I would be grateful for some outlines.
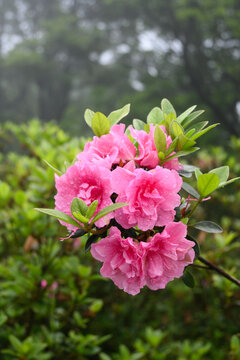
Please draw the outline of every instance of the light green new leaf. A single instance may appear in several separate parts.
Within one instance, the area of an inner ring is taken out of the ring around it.
[[[75,213],[79,212],[81,215],[85,216],[88,210],[88,206],[87,205],[82,199],[78,198],[74,198],[71,203],[71,209],[72,215],[74,211]]]
[[[157,125],[155,128],[154,135],[154,140],[156,148],[158,152],[165,152],[167,147],[167,143],[166,136],[162,129]]]
[[[204,197],[208,196],[211,193],[218,188],[219,184],[219,178],[217,174],[211,173],[207,173],[209,174],[203,174],[199,176],[198,175],[197,183],[198,189],[201,196]]]
[[[183,122],[184,118],[185,120],[187,116],[193,112],[193,110],[198,106],[196,105],[193,106],[189,108],[177,117],[177,119],[179,123]]]
[[[133,125],[135,129],[140,130],[144,130],[145,124],[146,126],[145,122],[141,121],[143,120],[138,119],[134,119],[133,121]]]
[[[176,153],[175,154],[170,156],[166,158],[164,162],[166,162],[172,159],[188,155],[194,152],[199,150],[201,148],[197,147],[193,147],[192,149],[187,150],[183,150]]]
[[[191,129],[185,133],[185,136],[189,138],[195,133],[195,128],[194,128],[192,129]]]
[[[198,110],[194,112],[187,116],[181,123],[181,125],[185,128],[198,117],[204,113],[206,111],[202,110]]]
[[[36,208],[34,209],[43,213],[54,217],[60,220],[75,226],[79,228],[81,228],[80,224],[71,217],[68,215],[60,211],[52,209]]]
[[[196,133],[203,129],[207,126],[209,122],[207,121],[201,121],[203,122],[199,122],[195,124],[194,125],[195,132],[194,130],[195,134]]]
[[[108,134],[110,130],[110,123],[106,116],[103,114],[99,112],[96,112],[93,117],[92,120],[92,129],[97,136],[99,137],[105,134]]]
[[[128,205],[127,203],[117,203],[113,204],[99,211],[96,216],[92,219],[91,224],[92,224],[101,218],[110,213],[118,209]]]
[[[195,172],[196,179],[198,179],[199,176],[203,174],[202,173],[198,167],[197,169],[196,167]]]
[[[110,126],[114,126],[113,125],[118,123],[118,122],[129,114],[130,110],[130,104],[128,104],[119,109],[114,111],[109,114],[108,118],[110,122]]]
[[[177,137],[182,134],[184,134],[184,131],[180,124],[176,121],[175,120],[171,122],[170,129],[170,134],[172,139],[176,138]]]
[[[89,109],[86,109],[84,113],[84,117],[85,121],[90,128],[92,128],[92,120],[95,113],[95,112]]]
[[[176,112],[173,106],[168,99],[164,98],[161,102],[161,108],[164,114],[169,114],[171,113],[175,115],[176,117]]]
[[[167,156],[171,154],[173,151],[174,153],[174,151],[176,147],[178,142],[178,138],[175,138],[169,146],[167,150],[165,155]]]
[[[158,107],[154,107],[149,113],[147,117],[147,122],[148,124],[152,124],[154,125],[162,123],[164,120],[164,115],[162,110]]]
[[[224,166],[214,169],[211,170],[210,173],[214,173],[218,175],[220,182],[219,186],[220,186],[226,182],[229,176],[229,167],[227,166]]]
[[[235,177],[237,178],[234,178],[223,183],[220,183],[222,184],[218,187],[223,187],[232,183],[235,182],[235,181],[240,179],[240,177]]]
[[[62,172],[51,165],[48,161],[44,160],[43,160],[52,170],[60,176],[64,173]]]
[[[198,138],[203,135],[210,130],[219,125],[219,123],[215,123],[217,124],[214,124],[194,134],[191,138],[192,140],[196,140]]]
[[[187,138],[184,134],[180,134],[178,137],[178,142],[177,147],[178,151],[185,150],[187,150],[196,144],[197,143],[193,140]]]
[[[97,208],[98,204],[98,200],[94,200],[89,206],[88,210],[87,211],[86,216],[88,219],[92,219],[91,218],[94,214]]]

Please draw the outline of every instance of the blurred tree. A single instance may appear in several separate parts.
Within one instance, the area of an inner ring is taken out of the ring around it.
[[[134,115],[140,117],[146,116],[147,108],[157,104],[160,98],[167,97],[175,102],[180,111],[189,104],[196,103],[208,109],[213,121],[221,122],[229,133],[240,133],[240,122],[238,113],[240,80],[240,21],[240,4],[238,0],[221,0],[217,2],[213,0],[152,0],[148,1],[142,0],[55,0],[50,1],[24,0],[0,0],[0,23],[0,71],[1,119],[11,118],[16,121],[35,115],[44,120],[55,119],[64,123],[66,128],[71,120],[74,130],[74,120],[83,114],[84,107],[88,106],[107,112],[111,109],[130,101],[134,104]]]

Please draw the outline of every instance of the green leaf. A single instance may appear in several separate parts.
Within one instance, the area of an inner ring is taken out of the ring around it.
[[[217,174],[211,173],[207,173],[209,174],[203,174],[198,177],[197,182],[198,189],[201,196],[204,197],[208,196],[211,193],[216,189],[218,188],[219,184],[219,178]]]
[[[183,182],[182,185],[182,189],[186,191],[187,193],[191,195],[195,198],[198,199],[200,198],[200,196],[196,190],[189,184],[185,182]]]
[[[183,135],[184,133],[184,131],[180,124],[175,120],[173,121],[172,122],[170,126],[170,134],[172,139],[173,139],[179,136],[179,135]]]
[[[79,212],[84,216],[85,216],[88,210],[88,206],[87,205],[82,199],[78,198],[74,198],[71,203],[71,212]]]
[[[194,132],[196,133],[203,129],[207,126],[209,122],[207,121],[204,121],[194,124],[194,127],[195,131]]]
[[[92,219],[91,224],[92,224],[101,218],[110,213],[118,209],[128,205],[127,203],[117,203],[113,204],[99,211],[96,216]]]
[[[195,283],[194,279],[192,275],[189,271],[190,270],[185,270],[183,274],[182,279],[185,285],[191,288],[193,288],[195,284]]]
[[[204,113],[206,111],[202,110],[197,110],[199,111],[196,111],[192,113],[184,119],[181,123],[181,125],[185,128],[191,123],[198,117]]]
[[[85,121],[90,128],[92,128],[92,120],[95,114],[95,112],[89,109],[86,109],[84,113],[84,117]]]
[[[161,130],[160,126],[156,125],[154,133],[154,140],[156,148],[158,152],[165,152],[167,147],[167,143],[166,136],[162,129]]]
[[[178,151],[185,150],[189,149],[190,148],[197,143],[193,140],[187,138],[184,134],[180,134],[178,137],[178,141],[177,146]]]
[[[198,132],[193,135],[192,135],[191,139],[194,140],[205,134],[205,133],[219,125],[219,123],[215,123],[217,124],[214,124]]]
[[[98,204],[98,200],[94,200],[90,205],[86,213],[86,216],[88,219],[92,219],[91,218],[94,214],[97,208]]]
[[[149,135],[150,129],[150,125],[149,124],[145,124],[144,127],[144,131],[146,131]]]
[[[171,154],[173,151],[174,153],[174,151],[176,147],[178,142],[178,138],[175,138],[169,146],[167,150],[165,155],[167,156]]]
[[[173,114],[176,116],[176,112],[173,106],[168,99],[164,98],[161,102],[161,108],[164,114],[168,114],[167,115],[172,113]]]
[[[96,112],[93,117],[92,120],[92,129],[97,136],[99,137],[105,134],[108,134],[110,129],[110,123],[106,116],[103,114],[99,112]]]
[[[164,120],[164,115],[162,111],[159,107],[154,107],[149,113],[147,117],[147,123],[150,124],[156,125],[162,123]]]
[[[223,166],[215,169],[213,169],[208,173],[214,173],[218,175],[220,183],[219,186],[220,186],[227,181],[227,180],[229,176],[229,167],[227,166]]]
[[[185,120],[187,116],[193,112],[193,110],[198,106],[196,105],[193,106],[189,108],[177,117],[177,119],[179,123],[183,122],[183,120]]]
[[[234,178],[223,183],[218,187],[223,187],[232,183],[235,182],[235,181],[240,179],[240,177],[235,177],[237,178]]]
[[[12,335],[10,335],[9,338],[9,340],[16,351],[20,353],[22,352],[22,344],[19,340],[19,339]]]
[[[60,176],[64,173],[63,172],[57,169],[51,165],[48,161],[44,160],[43,160],[52,170]]]
[[[54,217],[60,220],[75,226],[81,228],[80,224],[71,217],[68,215],[60,211],[52,209],[36,208],[34,209],[43,213]]]
[[[197,229],[203,231],[207,232],[208,233],[222,233],[223,231],[221,227],[217,224],[211,221],[201,221],[196,223],[192,225],[190,225]]]
[[[7,318],[6,314],[4,314],[1,310],[0,315],[0,326],[1,326],[7,321],[8,317]]]
[[[199,147],[193,147],[193,148],[188,150],[184,150],[177,152],[177,153],[166,158],[165,161],[166,162],[174,158],[176,158],[188,155],[194,152],[199,150]]]
[[[135,129],[140,130],[144,130],[145,124],[146,123],[139,119],[134,119],[133,121],[133,125]]]
[[[97,241],[99,237],[99,235],[98,234],[94,234],[90,236],[87,241],[85,247],[85,251],[86,253],[89,249],[90,250],[92,244],[96,242],[97,242]]]
[[[202,175],[202,171],[201,173],[200,169],[196,168],[195,171],[195,175],[197,180],[199,176]]]
[[[109,114],[108,118],[110,122],[110,126],[114,126],[113,125],[118,123],[118,122],[129,114],[130,110],[130,104],[128,104],[119,109],[114,111]]]
[[[185,133],[185,136],[189,138],[195,133],[195,128],[194,128],[192,129],[191,129]]]
[[[200,247],[196,239],[195,239],[191,236],[187,234],[186,238],[189,240],[194,242],[195,243],[195,247],[194,245],[193,249],[195,253],[195,259],[199,257],[200,253]]]

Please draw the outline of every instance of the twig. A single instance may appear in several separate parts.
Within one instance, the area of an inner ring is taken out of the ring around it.
[[[240,280],[232,276],[216,265],[203,258],[202,256],[198,256],[198,260],[209,267],[210,268],[214,270],[229,280],[234,283],[238,286],[240,287]]]
[[[214,270],[208,266],[204,266],[196,264],[190,264],[190,266],[203,269],[210,270]]]

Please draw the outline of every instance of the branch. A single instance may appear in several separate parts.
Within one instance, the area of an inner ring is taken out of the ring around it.
[[[238,286],[240,287],[240,280],[232,276],[216,265],[203,258],[202,256],[198,256],[198,260],[209,267],[210,268],[226,278],[230,281],[234,283]]]

